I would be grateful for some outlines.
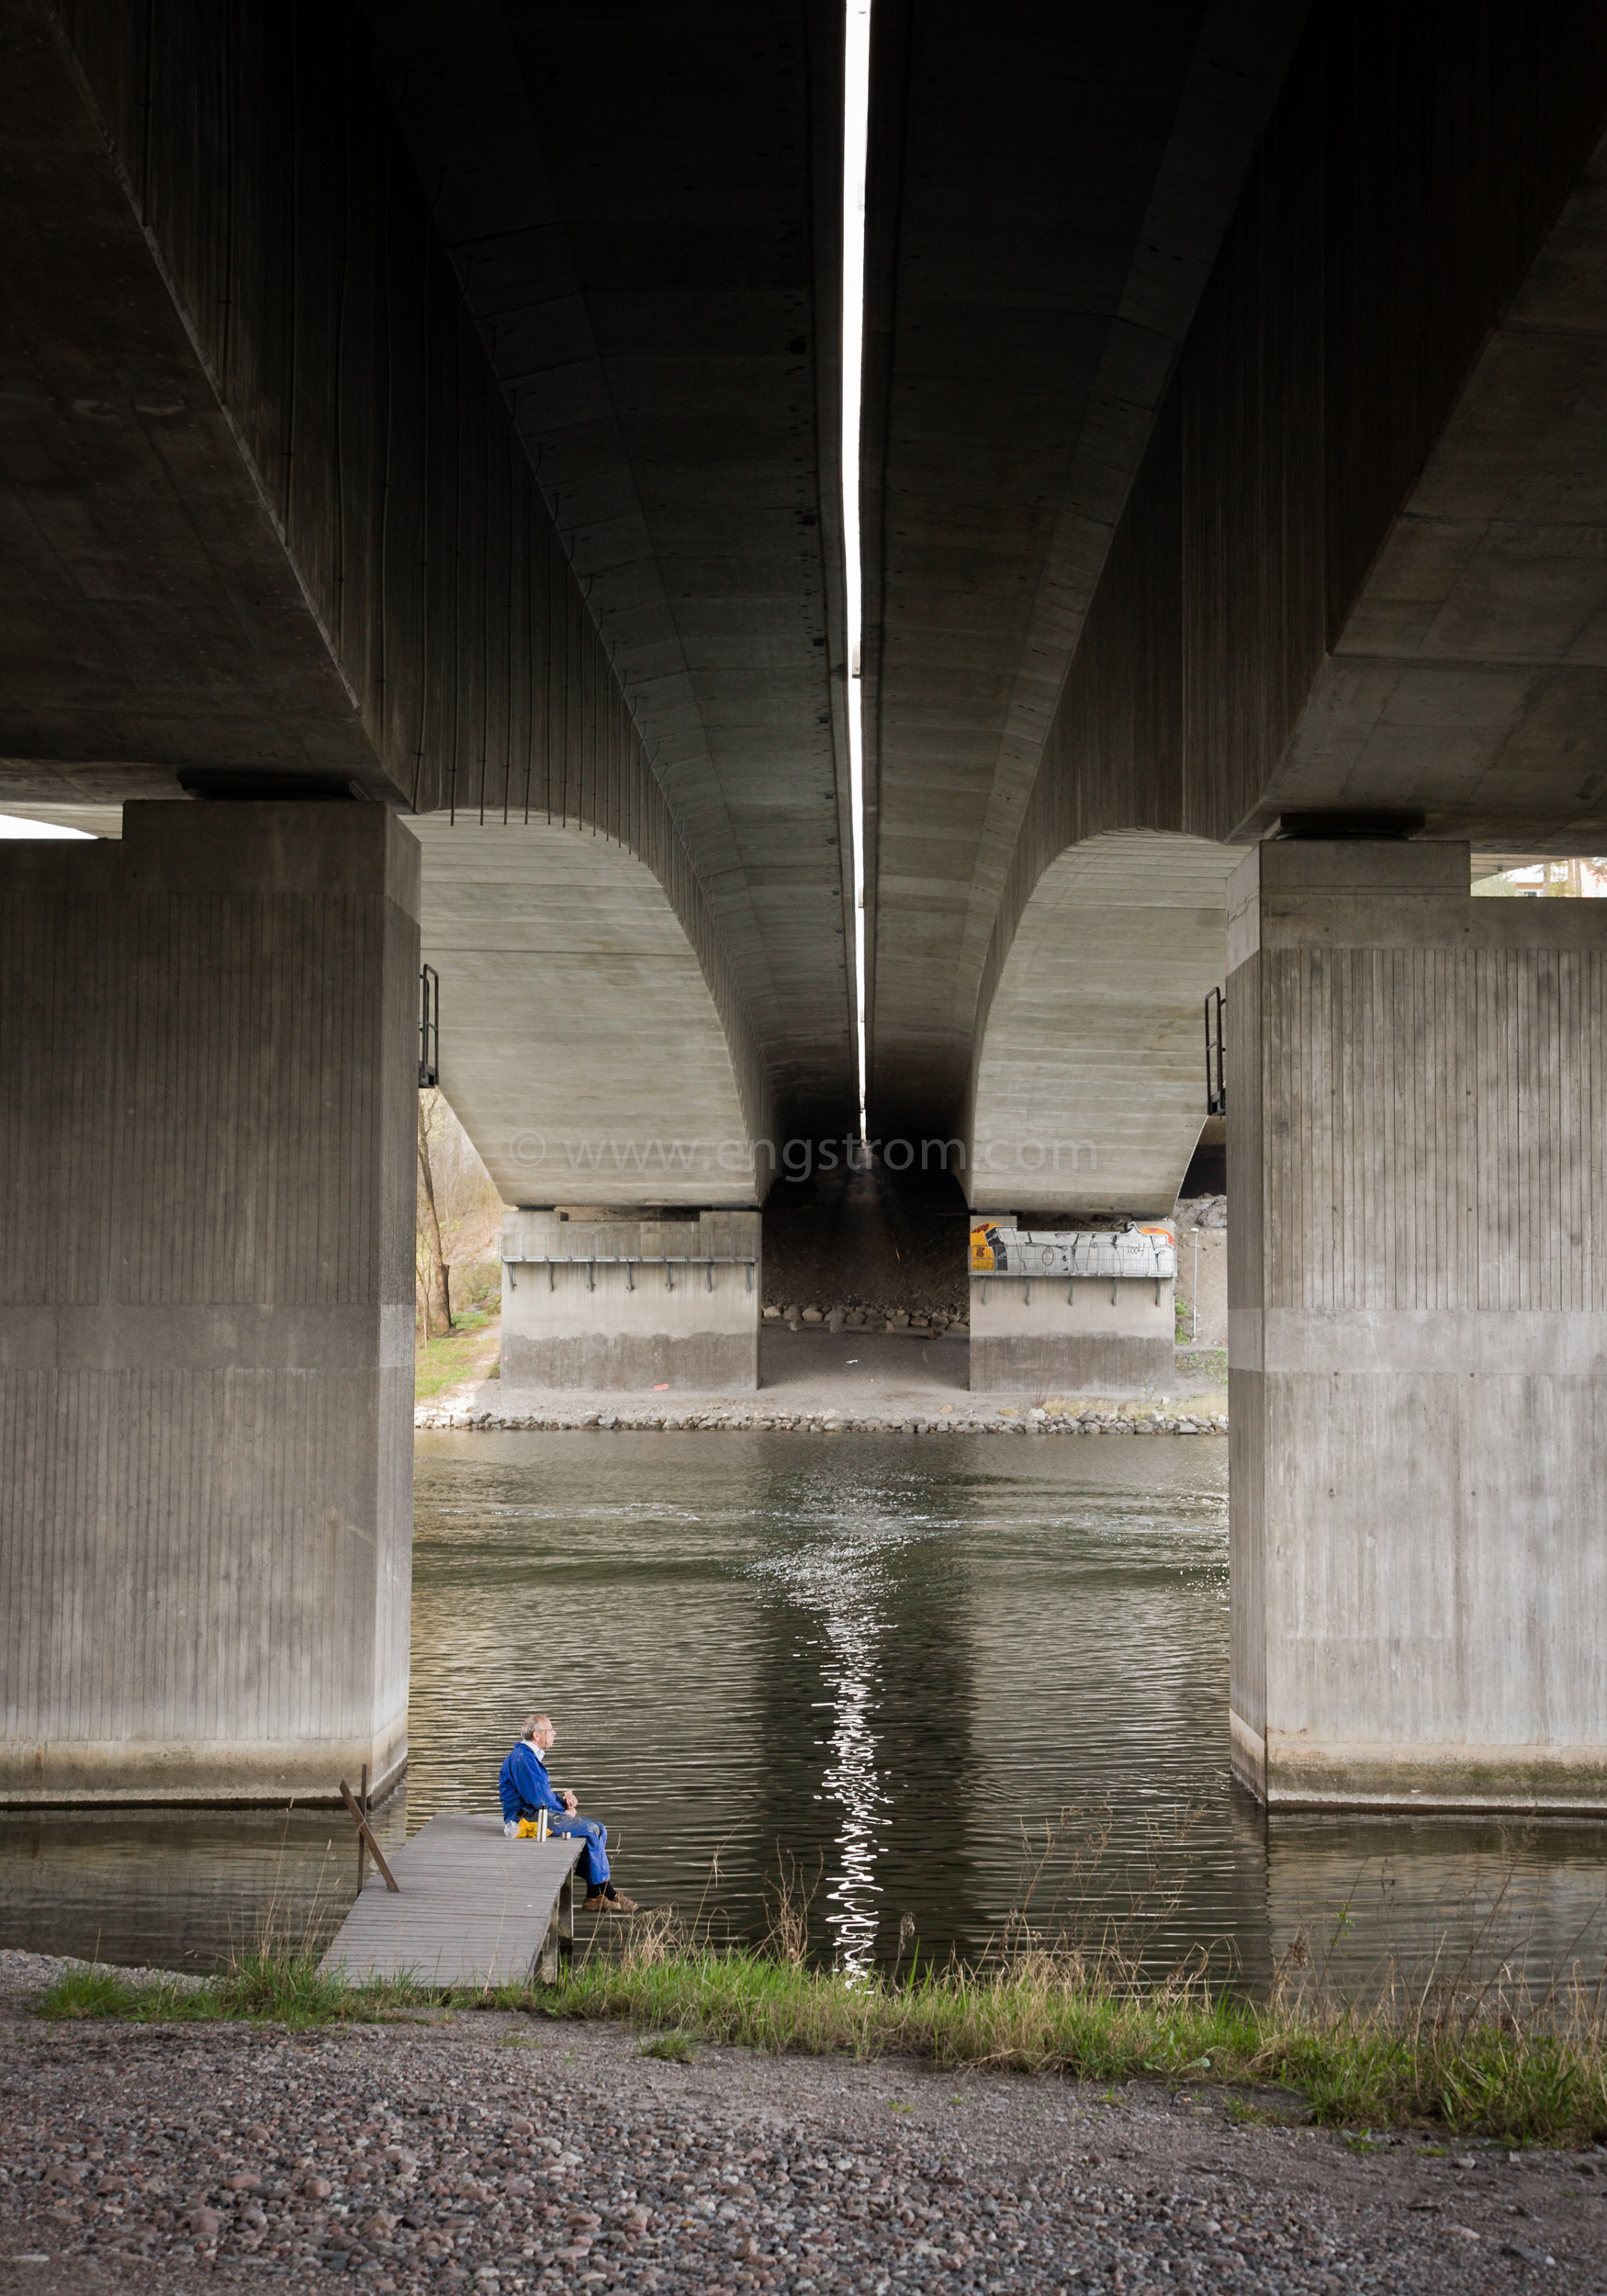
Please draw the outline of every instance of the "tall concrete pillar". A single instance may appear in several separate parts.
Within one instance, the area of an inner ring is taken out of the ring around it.
[[[0,1120],[0,1800],[15,1803],[267,1800],[330,1795],[365,1761],[381,1784],[405,1762],[410,1575],[419,871],[417,843],[388,810],[357,804],[171,803],[128,805],[122,842],[0,844],[0,1010],[6,1015],[7,1076]]]
[[[1251,852],[1230,882],[1228,999],[1233,1763],[1242,1779],[1272,1803],[1607,1811],[1607,903],[1470,899],[1466,845],[1268,842]]]

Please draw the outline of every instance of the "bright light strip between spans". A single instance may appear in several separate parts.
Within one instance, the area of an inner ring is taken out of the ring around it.
[[[848,652],[847,708],[849,757],[853,894],[853,935],[859,1133],[865,1140],[868,1088],[866,908],[866,830],[860,667],[862,598],[860,509],[860,442],[864,310],[865,205],[871,22],[871,0],[848,0],[846,14],[843,202],[841,451],[846,636]]]

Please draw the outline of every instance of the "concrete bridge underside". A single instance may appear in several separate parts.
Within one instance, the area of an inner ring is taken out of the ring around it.
[[[441,1084],[507,1202],[608,1207],[622,1201],[666,1206],[758,1205],[775,1169],[766,1105],[747,1106],[721,1019],[692,951],[656,877],[624,847],[570,827],[462,823],[430,815],[412,821],[422,850],[421,951],[443,980]]]
[[[758,1142],[845,1129],[854,1105],[850,813],[837,467],[841,17],[816,0],[640,17],[527,0],[329,12],[0,0],[4,351],[0,465],[9,609],[0,620],[0,805],[122,807],[122,844],[1,857],[0,970],[38,1080],[14,1130],[0,1341],[12,1537],[0,1791],[11,1798],[329,1792],[338,1765],[399,1766],[406,1623],[409,1106],[418,940],[443,974],[444,1074],[511,1202],[751,1207]],[[1596,1071],[1604,948],[1593,910],[1469,902],[1467,842],[1563,852],[1605,844],[1601,160],[1607,26],[1574,6],[1143,5],[1112,23],[1034,5],[979,31],[974,12],[878,0],[872,52],[863,453],[871,1130],[962,1141],[974,1202],[1003,1142],[1014,1207],[1066,1217],[1162,1209],[1191,1145],[1187,1043],[1204,988],[1227,974],[1232,1023],[1234,1761],[1266,1798],[1607,1808],[1594,1401],[1604,1371]],[[692,1137],[733,1165],[642,1184],[647,1144]],[[529,1185],[531,1133],[562,1184]]]

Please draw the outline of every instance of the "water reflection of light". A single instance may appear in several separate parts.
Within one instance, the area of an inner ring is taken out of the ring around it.
[[[871,1604],[851,1604],[828,1614],[824,1623],[833,1662],[823,1669],[823,1682],[836,1701],[835,1721],[827,1742],[831,1758],[822,1776],[825,1794],[838,1806],[837,1869],[827,1876],[826,1919],[833,1939],[836,1965],[858,1976],[868,1973],[873,1958],[880,1885],[875,1877],[877,1837],[889,1822],[892,1803],[876,1760],[877,1738],[871,1723],[881,1684],[876,1649],[886,1620],[872,1615]]]
[[[868,1975],[873,1964],[880,1896],[877,1864],[893,1816],[893,1799],[879,1754],[878,1721],[883,1687],[880,1646],[892,1626],[885,1564],[888,1553],[940,1527],[933,1521],[887,1518],[874,1510],[872,1493],[836,1491],[821,1536],[782,1557],[768,1558],[752,1566],[751,1575],[779,1585],[788,1600],[819,1619],[820,1639],[803,1647],[818,1649],[822,1698],[815,1710],[829,1717],[820,1797],[832,1812],[833,1850],[824,1879],[825,1919],[836,1966],[855,1977]]]

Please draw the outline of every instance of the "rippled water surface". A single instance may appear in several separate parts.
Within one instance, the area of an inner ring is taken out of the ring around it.
[[[1357,1974],[1392,1949],[1421,1958],[1440,1941],[1541,1965],[1599,1953],[1607,1830],[1553,1823],[1516,1832],[1467,1820],[1265,1819],[1227,1773],[1226,1446],[1213,1438],[1055,1440],[579,1432],[422,1436],[418,1446],[410,1773],[382,1819],[393,1840],[445,1805],[495,1807],[495,1773],[525,1710],[546,1707],[560,1732],[552,1771],[608,1822],[624,1887],[734,1935],[763,1935],[781,1874],[807,1899],[815,1950],[850,1964],[893,1959],[904,1923],[928,1953],[981,1953],[1017,1908],[1085,1935],[1117,1934],[1153,1971],[1199,1949],[1259,1983],[1300,1931]],[[324,1815],[13,1820],[0,1829],[4,1941],[171,1963],[215,1960],[271,1919],[324,1935],[349,1899],[354,1863],[345,1830]]]

